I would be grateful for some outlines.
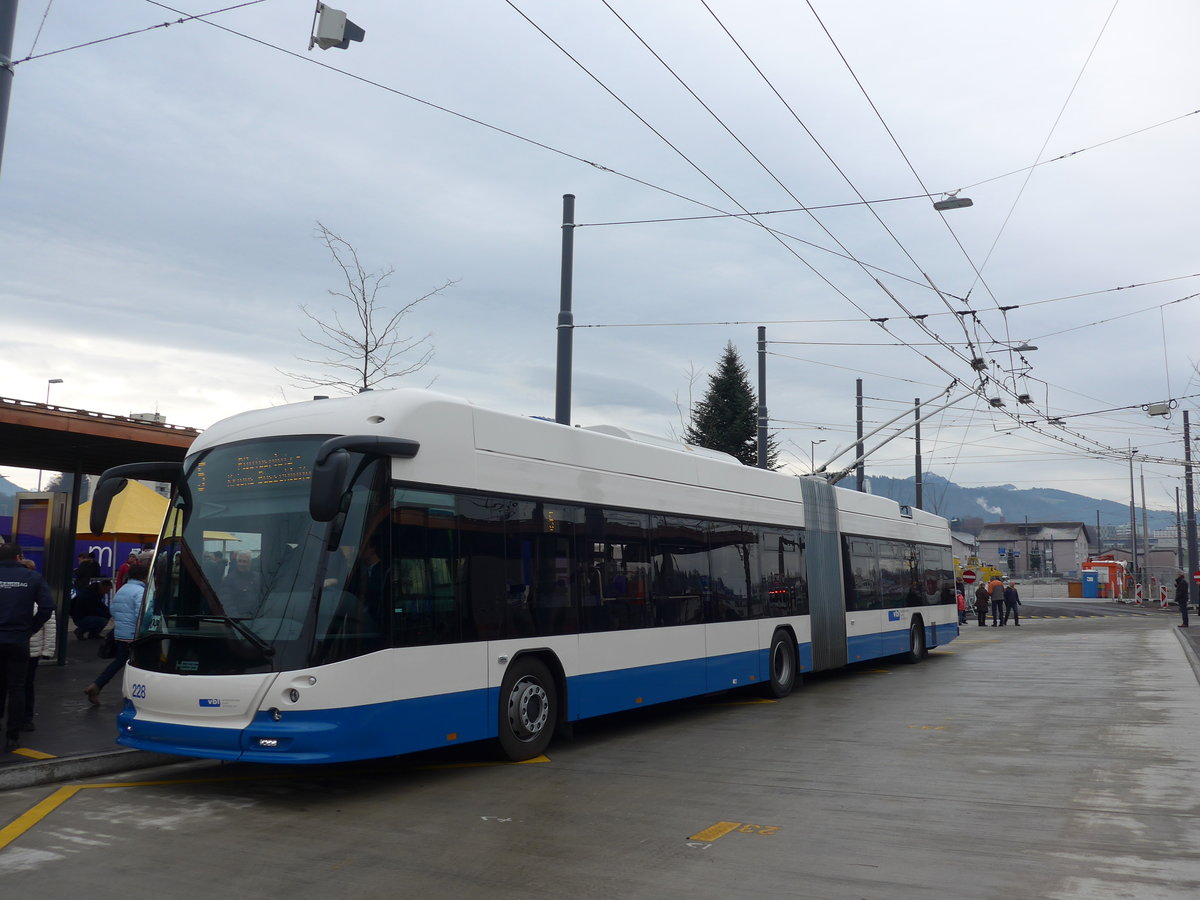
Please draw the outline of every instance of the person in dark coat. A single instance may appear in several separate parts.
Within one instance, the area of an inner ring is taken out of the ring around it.
[[[30,653],[30,640],[53,615],[55,606],[48,587],[41,575],[25,566],[22,550],[16,543],[0,543],[0,665],[4,669],[7,691],[5,741],[5,753],[18,748],[20,728],[26,721],[26,683]]]
[[[81,595],[89,585],[92,579],[101,577],[101,571],[99,566],[91,552],[85,552],[78,555],[78,565],[74,572],[73,581],[76,596]]]
[[[104,579],[90,584],[85,590],[73,600],[70,609],[70,617],[75,626],[75,635],[81,640],[88,638],[95,639],[100,637],[100,633],[108,623],[111,615],[105,598],[113,588],[112,581]]]
[[[986,626],[986,621],[989,604],[990,595],[986,584],[981,583],[975,590],[975,608],[979,626]]]
[[[1179,572],[1175,581],[1175,599],[1180,608],[1182,617],[1182,623],[1178,627],[1189,628],[1189,613],[1188,609],[1189,599],[1189,585],[1183,572]]]
[[[1005,607],[1002,620],[1002,624],[1007,624],[1010,614],[1014,620],[1014,625],[1018,626],[1020,625],[1018,608],[1020,604],[1019,594],[1015,586],[1011,584],[1006,584],[1004,590],[1004,601]]]

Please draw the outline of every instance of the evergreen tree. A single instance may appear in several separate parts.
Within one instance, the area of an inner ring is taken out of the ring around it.
[[[757,466],[757,398],[751,387],[748,374],[731,340],[726,346],[715,372],[709,376],[709,389],[692,412],[684,437],[689,444],[728,453],[746,465]],[[778,451],[774,438],[768,435],[768,468],[776,469]]]

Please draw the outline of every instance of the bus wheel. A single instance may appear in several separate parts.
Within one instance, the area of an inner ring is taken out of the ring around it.
[[[925,633],[923,623],[918,620],[913,622],[910,628],[909,641],[909,650],[907,656],[908,662],[913,663],[920,662],[926,655]]]
[[[557,716],[557,693],[555,683],[547,667],[535,658],[519,658],[506,671],[502,684],[499,701],[499,744],[505,756],[514,761],[526,760],[541,755],[548,746],[553,735]]]
[[[769,681],[764,690],[768,697],[780,699],[789,695],[795,685],[797,678],[796,646],[794,641],[786,631],[778,630],[773,635],[770,647],[768,663],[769,667]]]

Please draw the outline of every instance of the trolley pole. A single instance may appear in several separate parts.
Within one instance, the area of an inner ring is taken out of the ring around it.
[[[571,425],[571,394],[573,335],[572,293],[574,209],[575,194],[563,194],[562,248],[560,294],[560,307],[557,324],[556,394],[555,405],[555,422],[566,425]]]
[[[764,469],[769,468],[768,455],[768,417],[766,401],[766,327],[760,325],[757,329],[758,341],[758,408],[757,431],[757,467]]]

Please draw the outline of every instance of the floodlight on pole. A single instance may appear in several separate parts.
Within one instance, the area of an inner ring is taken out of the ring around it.
[[[64,379],[58,378],[54,378],[52,379],[48,379],[46,393],[46,405],[49,405],[51,385],[62,384]]]
[[[322,49],[347,49],[351,41],[362,42],[365,36],[365,30],[349,20],[345,12],[318,2],[314,14],[313,28],[308,49],[318,46]]]

